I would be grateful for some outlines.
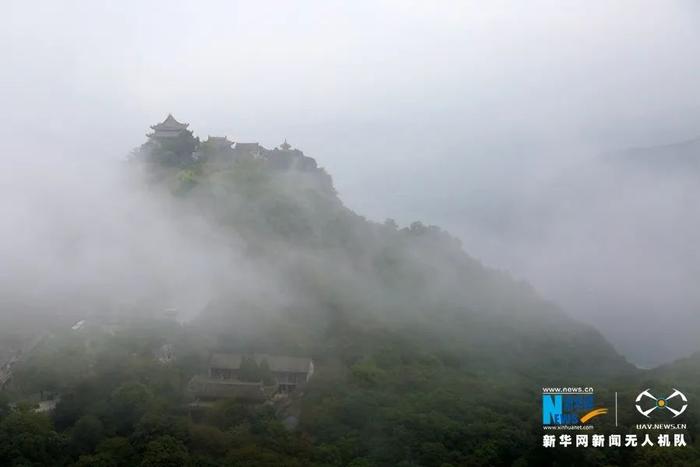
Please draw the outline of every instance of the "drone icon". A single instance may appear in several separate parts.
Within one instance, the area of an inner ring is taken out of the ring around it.
[[[662,398],[658,398],[650,393],[650,389],[646,389],[638,395],[635,401],[635,407],[639,413],[648,418],[650,413],[659,408],[667,410],[674,414],[672,418],[675,418],[682,414],[687,408],[688,404],[687,398],[683,393],[673,387],[673,392],[668,397]],[[673,408],[668,405],[668,401],[679,395],[683,403],[682,407],[678,410]],[[640,402],[644,397],[652,399],[655,401],[654,405],[646,410],[641,407]]]

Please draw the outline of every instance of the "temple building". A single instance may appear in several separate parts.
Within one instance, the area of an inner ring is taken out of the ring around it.
[[[281,392],[290,392],[304,385],[313,376],[314,366],[310,358],[258,354],[250,356],[258,366],[263,365],[263,361],[268,367]],[[209,367],[209,378],[224,380],[237,379],[241,376],[241,367],[244,356],[240,354],[232,354],[216,353],[211,356]]]
[[[187,167],[195,161],[194,155],[199,145],[199,140],[193,136],[192,131],[188,130],[189,124],[179,122],[169,113],[164,121],[150,127],[154,132],[147,134],[148,140],[145,144],[141,146],[141,153],[147,160],[161,164],[180,167]]]
[[[271,150],[256,142],[249,143],[233,142],[225,136],[210,136],[202,143],[189,129],[189,124],[178,121],[169,113],[163,122],[150,126],[153,131],[147,135],[149,140],[141,146],[138,154],[145,160],[162,165],[186,168],[205,161],[212,170],[227,170],[233,168],[236,162],[256,160],[268,168],[279,171],[292,171],[317,172],[323,179],[324,186],[332,190],[332,183],[327,175],[319,169],[315,160],[304,155],[302,151],[291,146],[285,138],[283,143]]]
[[[188,131],[189,124],[179,122],[169,113],[164,121],[150,127],[154,132],[146,135],[148,138],[160,140],[161,139],[175,138],[181,135],[183,131]]]
[[[229,140],[226,136],[221,137],[213,136],[208,136],[208,139],[201,144],[208,146],[206,147],[213,151],[220,151],[222,152],[231,150],[234,142]]]
[[[277,393],[289,393],[301,388],[307,383],[314,373],[314,366],[311,358],[257,354],[245,355],[241,354],[215,353],[210,358],[208,374],[196,376],[189,382],[188,391],[199,400],[210,400],[226,398],[235,398],[258,402],[266,399]],[[258,368],[259,372],[255,370],[260,380],[256,377],[251,378],[250,369],[251,362]]]
[[[233,151],[232,146],[234,143],[225,136],[220,137],[216,136],[208,136],[208,139],[201,143],[195,155],[195,159],[203,159],[216,166],[224,167],[230,164],[233,160]]]
[[[187,391],[190,396],[197,400],[192,405],[199,405],[202,403],[209,404],[214,401],[224,399],[235,399],[239,401],[250,403],[261,403],[271,398],[275,392],[275,388],[265,387],[262,382],[245,382],[233,380],[219,380],[213,379],[200,375],[195,375],[188,384]]]

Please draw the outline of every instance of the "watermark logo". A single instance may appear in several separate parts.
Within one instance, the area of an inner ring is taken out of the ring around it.
[[[595,427],[590,423],[591,419],[608,413],[608,408],[596,407],[592,388],[548,388],[542,387],[542,413],[543,423],[542,448],[645,448],[649,447],[662,448],[678,448],[687,446],[686,435],[687,425],[669,420],[652,420],[635,426],[642,433],[595,433]],[[687,410],[688,399],[680,390],[673,388],[669,396],[658,398],[648,388],[638,394],[635,401],[636,411],[648,418],[655,411],[666,414],[672,414],[675,419]],[[618,393],[614,391],[614,399],[611,403],[614,410],[614,426],[618,428]]]
[[[688,408],[688,401],[686,396],[680,391],[674,388],[672,393],[666,397],[658,398],[652,394],[649,388],[638,394],[635,400],[635,407],[638,412],[645,417],[650,418],[651,413],[658,409],[665,410],[673,414],[673,419],[679,416]]]
[[[607,413],[609,409],[601,407],[596,408],[594,396],[592,388],[543,388],[542,401],[542,421],[544,426],[558,426],[560,427],[586,424],[593,418]]]

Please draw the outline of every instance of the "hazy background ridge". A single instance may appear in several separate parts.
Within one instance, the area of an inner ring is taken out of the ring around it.
[[[16,202],[42,196],[61,206],[85,203],[71,181],[59,182],[66,173],[107,168],[141,142],[148,125],[161,120],[168,111],[190,124],[199,136],[226,134],[235,141],[259,141],[270,148],[286,138],[329,169],[346,204],[371,218],[395,217],[402,225],[416,219],[442,225],[461,237],[469,253],[528,280],[575,315],[595,324],[632,360],[651,365],[697,350],[698,323],[694,280],[697,270],[697,181],[692,168],[670,171],[639,168],[631,156],[622,167],[613,162],[625,148],[657,146],[700,136],[700,32],[697,28],[700,11],[697,2],[441,2],[432,6],[424,2],[197,2],[8,2],[3,5],[4,26],[0,30],[0,131],[6,218],[2,230],[14,240],[27,219],[38,239],[44,235],[32,215],[63,217],[50,203],[24,204]],[[26,182],[16,172],[33,174]]]

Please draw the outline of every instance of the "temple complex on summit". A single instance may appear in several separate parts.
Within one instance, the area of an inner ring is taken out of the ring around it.
[[[193,134],[189,128],[189,124],[180,122],[174,118],[172,114],[168,114],[164,121],[150,127],[153,131],[147,135],[149,139],[141,148],[141,153],[145,157],[163,164],[185,167],[197,161],[206,161],[213,167],[224,169],[239,161],[250,160],[258,160],[264,162],[269,168],[281,171],[297,170],[302,171],[316,171],[318,167],[314,159],[306,156],[301,150],[293,148],[286,139],[277,147],[271,150],[264,147],[256,142],[236,142],[229,140],[227,136],[209,136],[206,140],[201,142]]]

